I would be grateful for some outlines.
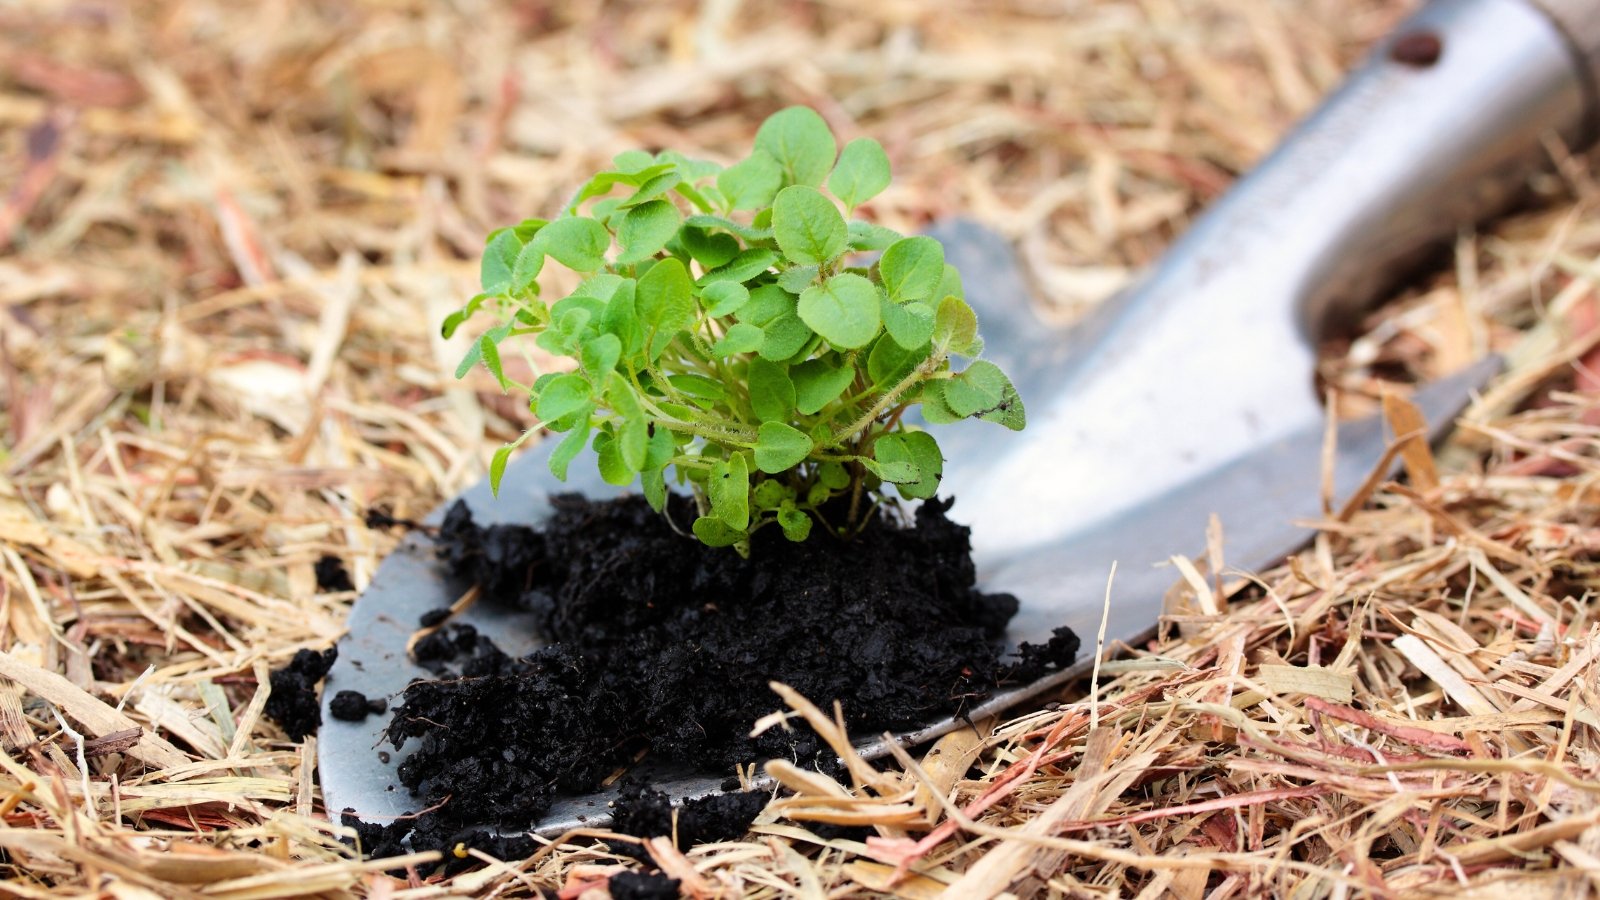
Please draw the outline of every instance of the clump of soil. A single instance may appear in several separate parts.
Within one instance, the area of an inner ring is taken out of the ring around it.
[[[399,778],[431,813],[396,824],[413,828],[412,849],[441,846],[483,826],[522,828],[539,817],[558,793],[592,791],[605,777],[642,754],[716,773],[730,773],[735,764],[775,757],[815,761],[824,748],[809,730],[772,729],[752,739],[751,724],[779,706],[767,683],[780,680],[821,704],[840,699],[851,732],[866,735],[911,728],[965,709],[1008,681],[1030,680],[1073,660],[1079,641],[1064,628],[1046,646],[1024,646],[1019,659],[1003,660],[998,645],[1018,603],[1013,596],[976,591],[967,529],[946,519],[947,502],[926,501],[909,524],[881,517],[853,542],[820,536],[796,545],[772,530],[757,533],[750,559],[688,539],[636,496],[601,503],[568,494],[554,498],[555,513],[544,530],[504,525],[478,527],[463,504],[452,507],[437,535],[437,552],[448,569],[479,584],[481,601],[535,612],[547,647],[513,660],[467,626],[444,627],[416,645],[417,660],[444,675],[456,664],[462,676],[414,683],[405,690],[386,733],[396,748],[414,739],[416,748],[399,769]],[[635,816],[625,805],[617,811],[618,827],[666,814],[646,803]],[[677,497],[668,511],[679,524],[694,517],[687,501]]]
[[[300,649],[288,664],[270,673],[270,693],[263,710],[266,716],[279,724],[291,740],[300,741],[317,731],[321,722],[316,686],[327,674],[337,657],[337,648],[331,647],[319,653],[308,649]]]

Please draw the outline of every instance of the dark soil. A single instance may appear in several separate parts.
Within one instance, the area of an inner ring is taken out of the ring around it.
[[[317,731],[321,722],[316,686],[326,675],[337,657],[337,648],[331,647],[319,653],[308,649],[300,649],[288,664],[270,673],[270,694],[263,711],[266,716],[279,724],[291,740],[300,741]]]
[[[538,819],[557,793],[592,791],[605,777],[639,756],[691,765],[710,774],[730,774],[735,764],[776,757],[826,764],[820,740],[804,727],[748,737],[752,722],[781,706],[767,683],[780,680],[825,707],[838,698],[854,735],[905,730],[965,709],[1007,682],[1030,680],[1073,661],[1079,640],[1064,628],[1046,646],[1024,647],[1019,658],[1002,659],[999,645],[1016,598],[976,591],[966,528],[946,519],[947,502],[927,501],[905,527],[881,517],[853,542],[820,536],[801,544],[787,543],[775,529],[757,534],[750,561],[684,537],[636,496],[603,503],[569,495],[554,498],[555,512],[545,531],[502,525],[478,528],[463,504],[453,506],[437,536],[437,552],[451,572],[481,585],[480,601],[536,612],[547,647],[512,660],[468,626],[446,626],[417,644],[416,658],[443,677],[407,687],[387,731],[392,743],[416,748],[399,769],[400,781],[432,812],[385,829],[362,826],[365,850],[399,849],[397,827],[411,830],[412,849],[446,848],[466,839],[473,847],[497,823],[519,829]],[[758,796],[720,798],[703,809],[704,827],[685,808],[677,832],[686,843],[741,835],[765,799]],[[617,804],[616,827],[626,833],[671,833],[665,798],[640,789]],[[678,523],[693,518],[685,501],[671,510]]]

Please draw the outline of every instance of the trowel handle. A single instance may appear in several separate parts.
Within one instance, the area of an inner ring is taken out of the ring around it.
[[[1549,158],[1553,138],[1574,150],[1596,137],[1600,76],[1600,0],[1434,0],[1378,45],[1363,66],[1208,218],[1219,228],[1247,231],[1276,246],[1283,275],[1299,278],[1300,326],[1310,335],[1362,311],[1419,250],[1503,208],[1525,186],[1528,170]]]

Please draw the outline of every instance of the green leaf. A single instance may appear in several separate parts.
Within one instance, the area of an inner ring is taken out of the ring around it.
[[[855,378],[856,370],[849,366],[835,366],[822,359],[811,359],[792,367],[789,373],[796,390],[796,408],[802,415],[812,415],[840,396]]]
[[[511,288],[513,270],[523,245],[513,229],[499,230],[488,243],[480,264],[480,281],[483,293],[491,295],[506,294]]]
[[[731,209],[738,210],[758,209],[769,205],[783,184],[784,169],[772,155],[758,147],[750,156],[726,169],[717,176],[716,185],[727,199]]]
[[[858,220],[853,220],[848,223],[848,241],[851,249],[864,251],[883,250],[904,237],[899,232],[874,223]]]
[[[591,405],[586,405],[578,425],[569,431],[553,451],[548,464],[552,475],[562,482],[566,482],[568,469],[572,461],[586,446],[591,430],[590,418],[595,408]]]
[[[975,313],[965,301],[954,295],[947,295],[939,304],[935,317],[935,324],[932,338],[938,345],[958,354],[973,355],[981,349],[977,331],[978,325]]]
[[[647,502],[656,513],[664,511],[667,493],[664,474],[665,467],[670,463],[676,449],[671,432],[664,428],[659,428],[650,436],[645,463],[640,475],[641,488]]]
[[[757,353],[764,359],[776,362],[787,360],[799,353],[811,339],[814,333],[799,317],[795,312],[785,313],[770,321],[763,327],[765,338]]]
[[[842,464],[835,462],[828,462],[818,467],[817,474],[819,482],[831,490],[841,490],[849,486],[851,482],[851,476]]]
[[[754,452],[755,464],[760,471],[770,474],[780,474],[798,465],[806,459],[815,447],[812,440],[802,432],[782,422],[770,421],[763,424],[758,431],[758,439]]]
[[[774,236],[783,252],[790,260],[803,265],[828,265],[848,250],[848,231],[844,218],[834,203],[815,188],[804,185],[793,185],[779,192],[772,205]]]
[[[898,305],[884,298],[879,305],[886,330],[894,341],[905,349],[913,350],[928,344],[935,330],[935,313],[925,303],[915,302]]]
[[[707,273],[697,280],[697,284],[704,286],[721,281],[745,282],[767,271],[779,258],[777,252],[764,248],[753,248],[742,251],[730,262]]]
[[[816,282],[819,272],[819,267],[811,265],[793,267],[783,272],[779,277],[778,283],[784,290],[797,295],[801,293],[809,286]]]
[[[704,376],[692,373],[668,375],[667,381],[674,389],[692,399],[710,404],[723,403],[727,398],[726,388],[721,382]]]
[[[679,239],[689,256],[707,271],[714,269],[725,264],[735,258],[740,250],[740,245],[737,239],[726,233],[709,231],[703,228],[688,226],[679,231]]]
[[[677,258],[668,258],[655,264],[637,283],[636,308],[649,342],[648,355],[652,361],[659,356],[677,333],[694,326],[694,304],[691,280],[682,263]]]
[[[935,239],[924,235],[899,240],[885,250],[878,264],[881,280],[891,299],[897,303],[924,300],[932,296],[944,276],[945,264],[943,246]]]
[[[737,312],[736,318],[741,321],[764,327],[783,315],[796,313],[796,298],[776,284],[767,284],[748,291],[749,299]]]
[[[529,242],[520,249],[512,268],[509,287],[509,292],[513,294],[521,294],[533,287],[542,268],[544,260],[544,253],[536,243]]]
[[[725,358],[736,354],[754,352],[760,348],[765,339],[765,334],[760,327],[745,323],[736,323],[714,344],[712,350],[715,355]]]
[[[633,264],[648,258],[660,251],[678,230],[681,219],[678,209],[668,200],[655,199],[634,207],[624,216],[618,232],[618,241],[623,251],[616,261],[620,264]]]
[[[834,165],[837,144],[827,124],[813,109],[794,105],[769,117],[759,128],[755,140],[755,147],[771,155],[780,165],[788,184],[820,186]]]
[[[857,207],[878,194],[888,186],[891,180],[890,163],[881,144],[869,138],[859,138],[845,145],[828,180],[828,189],[849,208]]]
[[[908,460],[902,459],[886,460],[860,456],[858,459],[862,466],[882,481],[898,484],[915,482],[921,476],[916,467]]]
[[[455,375],[457,379],[464,378],[483,357],[482,346],[482,338],[490,339],[491,343],[496,345],[508,336],[515,323],[509,322],[488,330],[480,340],[472,343],[456,370]]]
[[[618,442],[610,432],[602,430],[596,437],[593,446],[597,456],[598,469],[604,482],[617,486],[625,486],[631,483],[636,473],[627,465]]]
[[[504,393],[508,386],[495,340],[489,334],[485,334],[480,339],[479,343],[480,355],[486,368],[496,380]]]
[[[751,500],[754,508],[760,510],[775,509],[786,501],[792,502],[793,490],[781,481],[774,479],[764,479],[758,482],[752,491]],[[759,467],[760,452],[758,448],[756,452]]]
[[[635,394],[634,388],[620,374],[612,373],[606,383],[605,401],[622,420],[615,437],[623,463],[635,473],[644,467],[649,435],[649,421]]]
[[[743,453],[735,453],[727,461],[720,460],[714,465],[707,483],[707,493],[713,513],[729,526],[742,532],[749,527],[749,495],[750,491],[748,461]]]
[[[854,349],[866,346],[878,334],[881,324],[878,291],[866,278],[852,274],[842,274],[829,279],[822,285],[809,288],[799,297],[797,311],[803,322],[837,349]]]
[[[963,418],[974,417],[998,423],[1013,430],[1022,430],[1026,421],[1024,406],[1009,378],[994,364],[980,359],[944,384],[943,398],[950,411]]]
[[[806,540],[811,530],[813,522],[812,518],[804,512],[795,507],[793,503],[787,503],[778,511],[777,520],[786,538],[792,542],[802,542]]]
[[[794,386],[786,371],[780,366],[759,357],[751,360],[748,370],[748,386],[752,410],[760,421],[788,421],[793,417],[796,396]]]
[[[772,240],[772,234],[769,225],[758,227],[754,225],[747,226],[721,216],[702,214],[694,214],[685,219],[686,224],[710,231],[724,231],[750,242]],[[765,209],[757,214],[756,218],[770,218],[770,209]]]
[[[723,547],[736,545],[747,537],[743,530],[736,530],[716,516],[703,516],[696,519],[692,526],[695,536],[704,544],[710,547]]]
[[[964,299],[964,291],[960,272],[952,265],[947,262],[944,268],[943,276],[933,295],[937,297],[953,296]]]
[[[607,302],[600,325],[603,330],[618,337],[621,343],[623,358],[633,359],[642,349],[644,342],[644,330],[638,316],[636,305],[636,282],[632,279],[623,279]]]
[[[569,373],[555,378],[545,385],[539,393],[535,413],[541,421],[548,423],[559,420],[589,404],[592,396],[592,388],[589,382],[580,375]]]
[[[867,373],[874,386],[885,387],[898,383],[929,355],[931,347],[926,345],[909,350],[903,347],[890,335],[885,335],[874,344],[868,358]]]
[[[905,499],[926,499],[936,494],[942,472],[943,458],[936,441],[927,432],[900,432],[880,436],[873,445],[874,454],[879,462],[885,464],[900,462],[908,463],[918,472],[916,480],[897,484],[897,490]]]
[[[741,283],[734,281],[720,281],[708,285],[701,291],[701,301],[709,316],[719,318],[734,314],[750,300],[750,291]]]
[[[655,163],[655,157],[648,152],[640,149],[630,149],[617,154],[613,159],[614,166],[620,173],[634,173],[651,166]]]
[[[919,399],[921,415],[924,421],[933,425],[949,424],[961,421],[966,417],[956,414],[945,401],[944,391],[947,381],[931,381],[923,384]]]
[[[551,222],[539,231],[535,239],[546,253],[568,268],[578,272],[593,272],[603,267],[605,254],[611,244],[611,236],[603,224],[595,219],[581,216],[565,216]]]
[[[667,171],[654,176],[642,182],[636,191],[622,202],[621,207],[633,207],[655,199],[670,190],[679,185],[683,178],[679,172],[673,171]]]
[[[497,449],[492,458],[489,469],[489,478],[492,494],[497,497],[505,469],[514,446],[510,444],[506,444]]]

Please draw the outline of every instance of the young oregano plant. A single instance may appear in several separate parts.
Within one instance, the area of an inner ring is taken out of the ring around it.
[[[977,317],[964,300],[960,276],[933,237],[907,237],[852,215],[891,182],[888,158],[876,140],[854,139],[840,150],[824,120],[810,108],[792,107],[772,115],[759,129],[751,155],[726,168],[671,152],[625,152],[581,187],[553,220],[532,219],[490,234],[481,269],[482,291],[442,324],[446,338],[481,310],[498,316],[462,360],[458,378],[482,363],[504,389],[523,392],[546,429],[563,435],[548,464],[559,480],[586,446],[594,450],[603,479],[619,486],[637,481],[653,509],[664,510],[669,481],[691,492],[699,512],[692,531],[704,543],[748,552],[751,534],[775,523],[791,541],[805,540],[816,521],[846,537],[863,528],[891,485],[903,499],[926,499],[937,493],[944,461],[936,440],[903,418],[915,406],[929,425],[977,418],[1020,431],[1026,422],[1023,404],[1007,375],[980,355]],[[525,336],[551,355],[573,359],[572,370],[539,374],[531,385],[509,379],[501,362],[503,341]],[[551,261],[585,276],[572,294],[547,303],[538,276]],[[489,474],[496,493],[509,455],[532,431],[495,453]]]

